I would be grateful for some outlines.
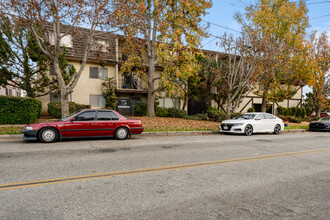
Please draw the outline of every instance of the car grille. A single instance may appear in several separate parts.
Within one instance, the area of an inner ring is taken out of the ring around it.
[[[227,131],[231,130],[232,124],[221,124],[221,129],[225,131]],[[227,126],[227,129],[224,129],[225,126]]]

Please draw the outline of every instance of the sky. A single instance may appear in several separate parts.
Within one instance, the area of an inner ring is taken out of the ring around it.
[[[212,36],[203,40],[201,44],[202,45],[202,49],[216,51],[222,51],[217,44],[218,39],[213,36],[222,36],[225,32],[234,36],[238,36],[241,29],[240,25],[237,23],[233,17],[236,12],[244,13],[245,7],[251,3],[254,3],[258,0],[213,0],[213,7],[207,11],[210,13],[204,17],[202,21],[211,23],[208,31]],[[327,31],[330,41],[330,1],[322,0],[306,0],[306,4],[308,9],[309,22],[310,26],[307,30],[307,34],[310,34],[312,30],[317,30],[320,32]],[[313,91],[309,87],[305,86],[303,90],[303,94]],[[290,0],[293,1],[298,1],[296,0]]]
[[[234,37],[238,35],[241,28],[239,24],[235,20],[233,17],[236,12],[244,13],[246,4],[247,5],[250,3],[254,3],[258,0],[213,0],[213,7],[207,11],[210,13],[203,18],[204,23],[210,22],[208,32],[214,36],[222,36],[225,32],[234,36]],[[328,32],[329,39],[330,41],[330,1],[322,0],[307,0],[306,3],[309,11],[308,12],[310,26],[307,30],[307,34],[308,33],[315,29],[321,32],[326,31]],[[212,37],[207,38],[202,41],[202,48],[208,50],[219,51],[220,49],[216,44],[218,38]],[[226,30],[224,27],[230,28]],[[298,1],[296,0],[290,0],[293,1]]]

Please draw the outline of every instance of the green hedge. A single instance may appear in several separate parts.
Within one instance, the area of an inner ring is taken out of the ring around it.
[[[48,104],[48,112],[52,117],[57,118],[62,118],[61,115],[61,102],[53,102]],[[73,102],[69,102],[69,113],[71,114],[82,109],[90,109],[91,107],[90,105],[86,105],[80,104]]]
[[[147,103],[145,102],[140,101],[136,103],[134,109],[134,115],[137,116],[146,116],[147,112]]]
[[[41,103],[39,100],[32,98],[9,97],[7,96],[0,96],[0,124],[27,124],[35,122],[41,115]]]
[[[168,108],[168,117],[179,118],[187,118],[188,116],[187,112],[183,110],[177,109],[173,107],[172,108]]]
[[[305,118],[306,116],[306,110],[305,108],[293,107],[287,108],[279,106],[277,109],[278,111],[278,115],[291,116]]]

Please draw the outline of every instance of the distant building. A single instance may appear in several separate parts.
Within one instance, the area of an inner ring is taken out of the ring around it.
[[[7,96],[20,97],[24,97],[26,95],[22,89],[15,87],[11,85],[6,85],[8,86],[0,86],[0,95]]]

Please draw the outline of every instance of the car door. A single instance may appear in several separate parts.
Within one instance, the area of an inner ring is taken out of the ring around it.
[[[95,133],[96,136],[113,136],[116,128],[119,121],[119,116],[116,115],[113,111],[105,110],[98,110],[97,115],[97,119],[94,123]]]
[[[84,111],[76,116],[71,120],[67,121],[61,131],[63,137],[82,137],[95,136],[95,128],[94,124],[95,120],[96,112],[95,110],[86,110],[88,111]]]
[[[269,131],[274,131],[274,130],[276,123],[276,118],[274,117],[270,114],[263,114],[265,119],[265,124],[268,132]]]
[[[266,130],[265,122],[266,122],[263,114],[258,114],[255,118],[253,124],[254,133],[255,132],[262,132]]]

